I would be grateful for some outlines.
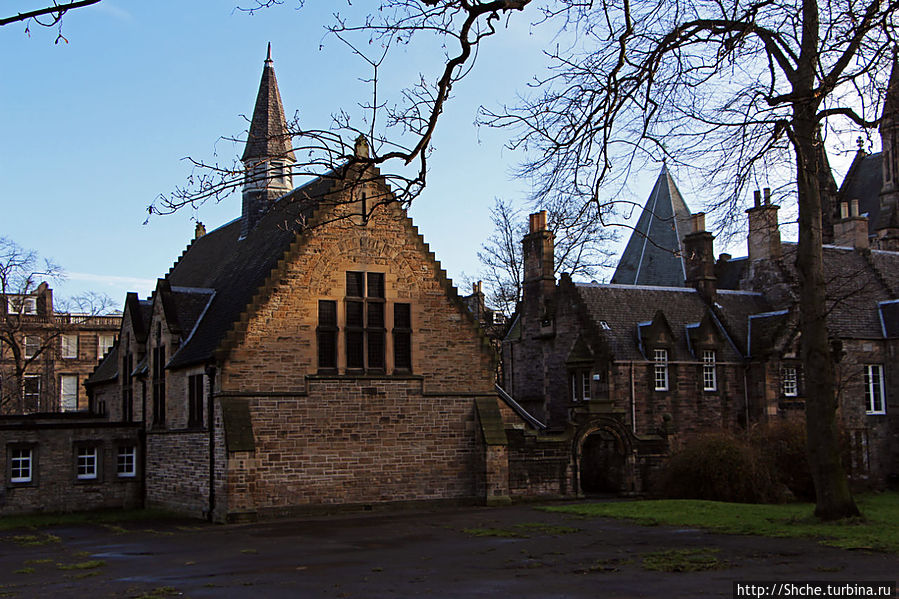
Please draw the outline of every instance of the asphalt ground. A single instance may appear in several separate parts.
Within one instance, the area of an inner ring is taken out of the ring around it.
[[[103,525],[62,526],[0,532],[0,597],[46,598],[165,597],[351,597],[358,598],[435,597],[571,598],[581,597],[733,597],[733,581],[867,581],[896,580],[899,562],[897,555],[829,548],[810,540],[725,535],[671,527],[642,527],[612,519],[585,519],[541,511],[531,504],[497,508],[475,507],[348,515],[237,525],[216,525],[190,520],[135,521],[122,527]],[[681,557],[710,569],[690,572],[671,572]],[[653,560],[661,559],[663,571],[653,570]]]

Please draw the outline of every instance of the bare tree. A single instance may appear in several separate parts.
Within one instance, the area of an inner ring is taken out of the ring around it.
[[[108,296],[91,292],[59,303],[60,310],[55,310],[51,291],[46,282],[38,283],[39,278],[59,279],[63,277],[62,269],[50,260],[40,258],[34,250],[25,250],[8,238],[0,238],[0,413],[22,413],[32,411],[49,411],[58,407],[40,404],[39,393],[28,388],[29,373],[49,368],[62,336],[93,317],[108,311],[113,304]]]
[[[573,203],[560,201],[545,206],[547,213],[547,227],[555,235],[555,273],[567,272],[573,276],[588,279],[595,278],[603,267],[610,267],[613,257],[608,245],[617,238],[613,229],[602,227],[595,213],[597,205],[593,203]],[[507,315],[513,312],[521,298],[523,275],[522,239],[528,233],[521,210],[516,208],[509,200],[496,199],[490,213],[494,228],[493,232],[477,254],[483,267],[482,276],[489,289],[491,303]],[[537,210],[544,207],[536,204]]]
[[[832,519],[858,514],[840,460],[836,420],[837,401],[831,345],[828,340],[822,250],[822,135],[849,126],[874,128],[892,60],[893,30],[898,2],[776,2],[748,0],[679,2],[649,0],[597,5],[572,1],[556,2],[559,12],[545,11],[545,19],[562,17],[580,33],[577,45],[565,52],[554,51],[555,70],[537,83],[541,94],[514,110],[486,112],[488,124],[516,128],[518,136],[512,145],[526,144],[533,153],[527,169],[543,173],[540,194],[566,192],[589,201],[600,201],[600,187],[642,156],[649,155],[696,168],[720,194],[720,205],[734,214],[742,207],[739,201],[755,176],[777,180],[797,199],[799,214],[799,243],[797,259],[802,360],[809,376],[806,409],[809,457],[817,493],[816,516]]]
[[[797,256],[802,357],[806,371],[817,373],[808,383],[807,419],[809,456],[817,491],[816,515],[827,520],[858,514],[838,453],[834,364],[828,340],[822,260],[821,159],[824,139],[843,130],[875,128],[892,57],[898,0],[697,0],[624,0],[618,3],[595,3],[590,0],[552,0],[530,8],[531,0],[382,0],[376,10],[354,22],[339,15],[330,32],[348,39],[360,34],[382,51],[424,35],[443,44],[445,54],[436,74],[425,76],[405,90],[396,106],[372,101],[372,110],[384,109],[387,131],[372,138],[376,151],[364,162],[379,166],[391,163],[418,165],[407,179],[410,200],[425,182],[427,156],[433,134],[453,89],[467,74],[504,17],[529,9],[536,26],[557,28],[553,47],[546,52],[555,63],[548,75],[537,78],[531,98],[515,109],[484,111],[484,123],[515,129],[512,147],[526,150],[530,158],[522,170],[538,180],[537,199],[565,198],[597,205],[596,215],[602,223],[611,185],[620,184],[642,160],[665,160],[684,169],[691,167],[707,179],[707,189],[719,195],[719,211],[739,215],[746,190],[761,178],[796,198],[799,216],[799,245]],[[343,159],[349,155],[332,142],[320,153]]]
[[[62,34],[61,26],[63,17],[69,11],[99,3],[102,0],[77,0],[59,3],[54,0],[52,5],[25,11],[6,17],[0,17],[0,26],[23,22],[26,24],[25,33],[29,34],[32,23],[45,28],[59,27],[55,43],[62,41],[67,43],[68,41]]]

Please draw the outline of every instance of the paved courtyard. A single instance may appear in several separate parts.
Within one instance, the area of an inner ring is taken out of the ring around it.
[[[811,541],[723,535],[669,527],[640,527],[608,519],[582,519],[540,511],[534,506],[522,505],[500,508],[471,507],[410,512],[357,514],[243,525],[212,525],[195,521],[132,522],[124,527],[93,525],[52,527],[35,531],[18,530],[0,533],[0,597],[193,597],[513,597],[517,598],[608,597],[731,597],[733,580],[895,580],[899,562],[895,555],[826,548]],[[715,563],[715,568],[697,572],[666,572],[649,569],[653,554],[667,550],[685,550]]]

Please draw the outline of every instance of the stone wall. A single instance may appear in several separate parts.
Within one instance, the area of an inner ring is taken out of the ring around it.
[[[147,505],[151,507],[160,507],[195,517],[204,517],[208,511],[209,456],[207,431],[190,431],[162,432],[150,430],[147,434],[147,460],[146,471]]]
[[[319,378],[309,380],[309,395],[248,396],[256,451],[229,452],[227,479],[228,513],[255,512],[261,514],[289,513],[293,508],[432,500],[473,500],[477,494],[482,448],[478,447],[473,397],[422,395],[420,379],[398,379]]]
[[[0,448],[3,452],[4,464],[0,471],[0,514],[51,512],[66,512],[110,508],[134,509],[142,506],[141,446],[138,425],[115,424],[74,414],[30,417],[16,416],[0,418]],[[10,481],[12,449],[26,447],[32,450],[32,478],[30,482],[14,483]],[[97,478],[88,480],[79,480],[76,476],[76,451],[79,446],[97,447]],[[119,476],[116,470],[119,446],[135,446],[136,476]]]

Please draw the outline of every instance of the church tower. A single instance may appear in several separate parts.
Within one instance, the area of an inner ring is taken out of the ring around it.
[[[269,43],[258,93],[250,126],[246,147],[241,159],[245,167],[245,176],[243,190],[241,239],[251,230],[275,200],[292,190],[292,166],[296,161],[292,148],[291,138],[287,128],[285,116],[271,57],[271,47]]]
[[[899,249],[899,198],[899,57],[897,57],[897,49],[894,49],[892,70],[885,99],[880,127],[882,146],[882,183],[880,195],[880,208],[876,223],[878,245],[883,249]]]

